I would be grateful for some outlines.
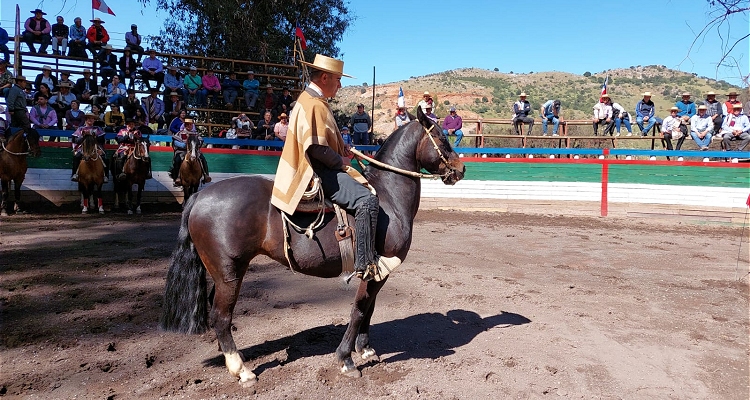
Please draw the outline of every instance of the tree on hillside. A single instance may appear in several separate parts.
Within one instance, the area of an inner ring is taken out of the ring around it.
[[[159,51],[222,58],[245,59],[256,61],[291,62],[296,24],[302,29],[307,45],[304,58],[311,61],[316,53],[337,57],[340,51],[337,45],[353,18],[343,0],[236,0],[231,2],[224,0],[138,0],[143,4],[154,3],[159,10],[165,10],[168,15],[159,36],[148,37]]]
[[[716,34],[721,39],[721,55],[716,65],[716,70],[723,67],[732,69],[736,69],[745,86],[749,85],[750,77],[744,69],[747,65],[747,60],[742,60],[746,55],[747,45],[738,47],[740,43],[750,38],[750,33],[747,33],[747,17],[750,10],[750,0],[707,0],[709,7],[708,22],[696,35],[688,50],[685,60],[689,59],[692,49],[710,34]],[[733,24],[740,26],[742,36],[738,38],[734,37],[731,29]]]

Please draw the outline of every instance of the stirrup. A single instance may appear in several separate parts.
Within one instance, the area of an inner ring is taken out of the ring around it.
[[[71,181],[76,182],[78,181],[78,174],[73,174],[71,177]]]

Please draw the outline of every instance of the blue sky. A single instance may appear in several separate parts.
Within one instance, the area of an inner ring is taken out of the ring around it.
[[[742,69],[720,68],[717,73],[716,64],[722,54],[720,37],[714,30],[695,44],[688,57],[691,43],[708,20],[708,2],[704,0],[554,1],[520,2],[480,0],[414,2],[402,0],[350,1],[350,9],[356,18],[340,43],[346,72],[358,78],[342,81],[344,85],[372,82],[372,70],[375,65],[377,83],[385,83],[462,67],[497,68],[502,72],[561,71],[579,74],[633,66],[657,64],[708,77],[722,79],[736,85],[742,84],[739,77],[750,70],[750,42],[746,39],[737,46],[733,53]],[[136,0],[105,0],[118,16],[112,17],[98,12],[94,15],[102,18],[111,35],[122,43],[131,23],[138,23],[141,34],[158,34],[166,13],[142,8]],[[21,8],[21,18],[28,18],[30,10],[42,4],[52,22],[57,14],[65,15],[67,24],[76,16],[84,18],[86,27],[91,16],[90,0],[30,2]],[[721,32],[734,41],[750,31],[747,15],[733,17],[730,33]],[[15,2],[2,0],[0,7],[0,23],[7,29],[14,19]]]

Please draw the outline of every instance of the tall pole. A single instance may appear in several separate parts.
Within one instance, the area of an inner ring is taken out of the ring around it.
[[[371,127],[370,131],[371,135],[370,136],[371,142],[374,142],[374,117],[375,95],[375,66],[373,66],[373,71],[372,92],[372,96],[371,117]]]
[[[14,71],[17,76],[22,74],[20,58],[20,40],[21,36],[20,29],[20,8],[18,4],[16,6],[15,33],[14,41],[15,45],[14,54]]]

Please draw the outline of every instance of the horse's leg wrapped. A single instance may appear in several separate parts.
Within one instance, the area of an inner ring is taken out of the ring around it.
[[[242,355],[238,351],[231,332],[232,322],[232,316],[236,303],[241,285],[241,280],[237,279],[229,282],[216,282],[214,289],[215,291],[213,304],[210,315],[210,323],[214,328],[218,341],[225,358],[225,363],[228,370],[231,374],[239,379],[240,383],[250,383],[256,381],[256,376],[250,369],[245,366]]]
[[[357,206],[355,214],[356,244],[356,248],[355,271],[360,278],[364,279],[371,278],[370,273],[376,271],[377,267],[375,263],[376,258],[375,251],[375,232],[377,225],[377,221],[379,210],[379,206],[378,197],[371,195],[362,199]]]

